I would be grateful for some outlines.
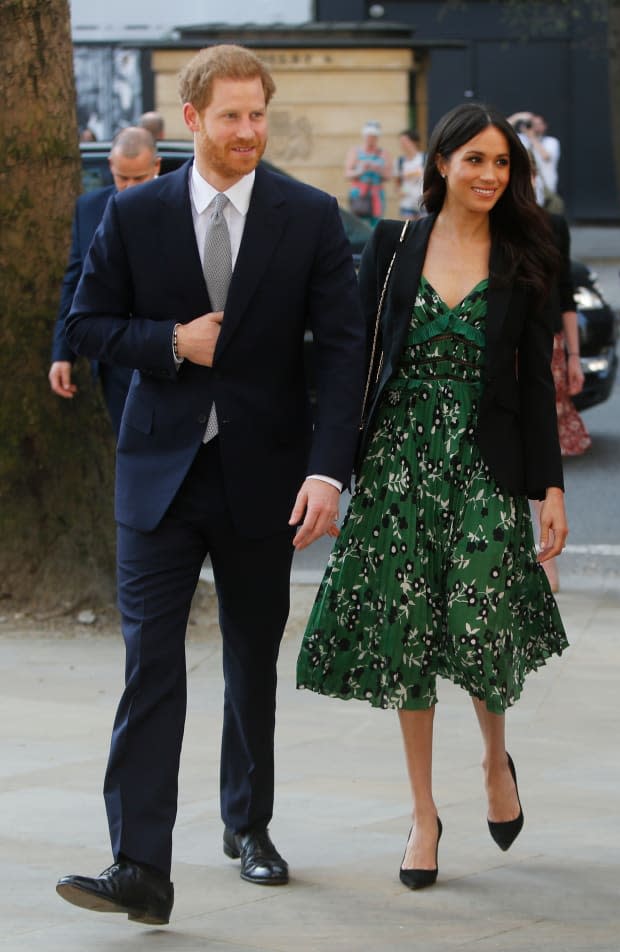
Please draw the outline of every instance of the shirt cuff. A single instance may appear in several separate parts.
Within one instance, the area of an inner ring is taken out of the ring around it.
[[[306,478],[312,479],[316,479],[324,482],[338,489],[339,492],[342,492],[343,484],[339,481],[333,478],[321,475],[313,474]]]

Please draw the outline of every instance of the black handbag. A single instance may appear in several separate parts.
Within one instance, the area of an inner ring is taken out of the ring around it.
[[[360,423],[358,447],[355,464],[355,472],[358,473],[361,462],[361,454],[365,444],[365,440],[370,402],[370,397],[379,382],[383,367],[384,355],[379,339],[382,309],[392,270],[399,250],[405,239],[411,220],[406,220],[401,231],[398,243],[394,251],[387,270],[376,313],[370,359],[366,383],[363,397]]]

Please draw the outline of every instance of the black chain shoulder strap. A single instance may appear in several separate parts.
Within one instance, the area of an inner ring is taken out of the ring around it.
[[[387,290],[391,273],[399,250],[406,236],[410,220],[406,220],[401,231],[399,239],[389,264],[378,304],[375,321],[371,354],[366,384],[363,397],[360,430],[363,430],[366,424],[366,417],[368,406],[368,397],[378,382],[383,366],[384,355],[381,351],[376,369],[374,369],[377,352],[377,348],[383,303]]]

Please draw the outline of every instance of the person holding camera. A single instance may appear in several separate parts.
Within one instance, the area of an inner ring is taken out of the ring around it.
[[[533,154],[536,163],[537,173],[536,195],[538,203],[554,214],[563,214],[564,204],[558,193],[558,168],[561,151],[559,140],[555,137],[546,134],[547,124],[543,117],[529,112],[520,112],[512,115],[507,119],[513,126],[526,149]]]

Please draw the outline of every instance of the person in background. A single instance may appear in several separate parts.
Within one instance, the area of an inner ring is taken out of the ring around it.
[[[571,270],[570,245],[570,233],[567,221],[563,216],[547,212],[560,259],[560,267],[557,280],[551,292],[548,303],[554,330],[553,354],[551,364],[555,388],[559,439],[562,456],[574,456],[583,454],[590,448],[592,441],[583,421],[571,398],[583,390],[584,378],[580,360],[580,339]],[[559,572],[556,558],[546,560],[543,564],[552,592],[559,592]],[[530,152],[530,162],[535,191],[538,172],[535,157]],[[532,499],[532,504],[536,517],[540,520],[540,502]]]
[[[390,154],[381,148],[379,142],[381,127],[379,122],[373,120],[366,122],[362,129],[363,142],[360,146],[352,147],[347,154],[345,164],[345,177],[351,184],[349,195],[349,201],[351,212],[373,226],[384,216],[386,201],[384,185],[391,178],[393,164]]]
[[[394,166],[394,179],[399,191],[399,216],[405,219],[415,219],[421,216],[422,212],[420,205],[422,197],[422,187],[425,155],[420,151],[420,136],[416,130],[409,129],[402,132],[399,137],[402,154],[397,157]]]
[[[524,825],[514,764],[505,747],[505,711],[519,699],[527,676],[568,645],[563,625],[541,563],[562,551],[567,535],[551,361],[553,330],[544,303],[558,263],[545,213],[535,204],[526,149],[504,117],[480,103],[458,105],[440,120],[430,139],[424,177],[424,205],[429,215],[414,222],[380,222],[364,251],[360,268],[360,291],[370,335],[387,271],[396,250],[382,313],[380,371],[369,401],[356,484],[345,523],[336,541],[307,626],[298,662],[298,687],[398,710],[413,801],[413,821],[398,876],[412,890],[433,885],[438,875],[438,846],[442,830],[432,785],[433,735],[437,676],[449,678],[469,693],[482,735],[489,833],[501,850],[509,849]],[[539,554],[534,543],[528,497],[543,498]]]
[[[558,168],[561,152],[560,143],[557,138],[546,134],[547,124],[543,117],[527,111],[513,113],[508,119],[515,129],[526,149],[531,152],[534,158],[538,174],[535,188],[537,201],[551,213],[564,214],[564,203],[558,192]]]
[[[137,122],[139,126],[150,131],[156,141],[164,140],[165,136],[165,123],[163,115],[156,111],[147,111],[142,114]]]
[[[538,170],[547,191],[552,194],[558,194],[558,169],[561,153],[561,147],[558,138],[547,134],[547,122],[541,115],[533,114],[531,118],[531,147],[534,153]]]
[[[170,878],[186,700],[185,636],[191,604],[206,555],[210,555],[218,600],[223,649],[223,719],[219,781],[224,855],[240,861],[240,877],[251,884],[274,887],[289,882],[288,864],[275,847],[268,830],[274,807],[274,742],[278,652],[289,610],[292,552],[335,532],[341,488],[349,481],[358,434],[365,354],[365,337],[352,254],[334,197],[259,164],[267,144],[267,109],[276,86],[264,62],[249,49],[227,44],[205,48],[188,61],[178,79],[184,121],[194,140],[194,159],[141,189],[112,197],[93,241],[68,322],[68,341],[78,352],[134,368],[117,447],[116,502],[119,605],[126,650],[126,686],[118,706],[104,788],[114,863],[96,877],[68,875],[56,884],[59,895],[82,908],[127,914],[132,919],[153,924],[168,923],[175,896]],[[304,333],[311,328],[317,351],[317,412],[313,420],[303,360]]]
[[[52,392],[65,399],[74,399],[78,389],[72,378],[76,355],[65,338],[66,322],[83,268],[84,262],[94,234],[100,222],[110,197],[116,193],[151,180],[159,174],[160,162],[152,135],[144,128],[128,127],[118,132],[112,143],[108,161],[114,184],[81,195],[77,200],[73,219],[71,245],[68,264],[63,278],[59,308],[53,332],[51,363],[48,378]],[[93,359],[92,368],[94,377],[99,378],[108,412],[115,433],[118,437],[121,417],[131,377],[131,369]]]

